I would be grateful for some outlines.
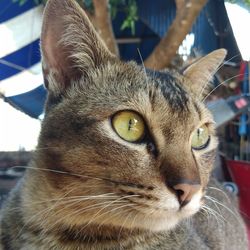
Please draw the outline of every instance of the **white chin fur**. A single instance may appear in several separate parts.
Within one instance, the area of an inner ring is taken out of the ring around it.
[[[150,215],[146,218],[139,220],[134,224],[139,224],[135,226],[137,226],[144,229],[148,229],[155,232],[160,231],[164,231],[169,230],[173,228],[184,219],[186,219],[190,217],[199,211],[201,205],[200,204],[201,199],[202,195],[201,191],[196,194],[195,194],[190,202],[180,210],[173,211],[170,213],[166,212],[166,213],[162,212],[161,211],[157,217],[152,214]]]
[[[176,216],[173,215],[172,217],[164,218],[162,218],[150,220],[149,221],[148,223],[142,223],[142,228],[151,230],[152,231],[158,232],[159,231],[165,231],[169,230],[173,228],[179,223],[180,219]]]
[[[192,200],[181,210],[183,210],[182,212],[185,218],[186,217],[193,215],[198,212],[201,206],[202,191],[201,190],[195,194],[192,198]]]
[[[192,199],[187,205],[180,209],[179,203],[175,197],[170,198],[161,200],[155,204],[152,208],[147,208],[147,209],[131,211],[132,213],[130,214],[119,217],[119,218],[115,217],[110,220],[104,219],[105,222],[109,222],[115,226],[121,226],[128,229],[132,229],[137,228],[156,232],[161,231],[167,231],[172,229],[180,223],[181,221],[190,217],[199,211],[201,204],[202,191],[201,191],[194,195]],[[103,223],[102,219],[96,223]],[[154,209],[153,207],[157,207],[159,209]]]

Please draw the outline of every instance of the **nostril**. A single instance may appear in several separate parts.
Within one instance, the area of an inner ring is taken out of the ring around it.
[[[175,190],[176,193],[178,198],[180,199],[180,196],[181,198],[184,194],[184,191],[179,189]]]
[[[181,206],[182,207],[189,203],[189,202],[191,199],[191,197],[189,197],[190,189],[182,184],[178,184],[172,187],[175,191],[176,194],[179,202]]]
[[[181,183],[177,183],[179,184],[172,185],[168,185],[175,193],[178,199],[181,206],[182,207],[183,207],[190,202],[190,201],[194,195],[201,187],[201,185],[197,184]]]
[[[185,197],[185,192],[183,190],[179,189],[178,189],[176,190],[175,190],[178,200],[181,206],[182,207],[183,207],[187,204],[188,204],[190,200],[185,200],[186,196]]]

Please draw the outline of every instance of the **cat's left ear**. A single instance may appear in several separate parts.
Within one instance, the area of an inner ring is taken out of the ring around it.
[[[202,96],[202,95],[206,94],[203,90],[207,88],[206,87],[212,79],[214,75],[225,58],[227,53],[228,52],[224,49],[219,49],[214,51],[207,55],[208,56],[203,57],[194,63],[184,70],[183,75],[189,79],[189,86],[186,86],[196,95]]]
[[[99,36],[85,13],[75,0],[48,0],[44,13],[41,40],[41,47],[42,61],[45,84],[46,88],[55,95],[58,95],[64,92],[67,88],[71,87],[72,83],[83,77],[87,78],[96,69],[106,63],[114,57],[108,50],[104,43]]]

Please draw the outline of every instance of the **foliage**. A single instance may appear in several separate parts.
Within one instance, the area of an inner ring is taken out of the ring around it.
[[[231,3],[238,4],[242,5],[248,8],[249,10],[250,6],[250,0],[226,0],[226,1]]]
[[[130,28],[133,35],[135,34],[135,24],[138,19],[137,9],[137,5],[136,0],[109,0],[111,11],[111,17],[114,19],[119,11],[123,11],[125,13],[126,17],[122,24],[121,29],[122,30],[127,29],[125,28]]]
[[[135,34],[135,24],[138,19],[137,9],[137,5],[136,0],[109,0],[109,5],[112,19],[114,19],[119,11],[124,12],[126,17],[125,18],[121,26],[121,30],[123,30],[127,28],[130,28],[133,35]],[[85,6],[88,11],[93,12],[93,7],[92,0],[77,0],[77,1],[81,6]],[[25,4],[26,2],[31,1],[32,1],[36,4],[44,4],[48,1],[46,0],[11,0],[14,2],[19,3],[20,6]]]
[[[244,3],[250,6],[250,0],[226,0],[227,2],[234,3]]]

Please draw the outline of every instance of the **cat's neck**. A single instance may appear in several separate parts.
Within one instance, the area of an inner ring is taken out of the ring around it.
[[[58,243],[59,249],[77,249],[79,248],[88,250],[89,249],[136,249],[140,250],[149,249],[166,249],[164,248],[159,248],[159,242],[167,242],[169,247],[168,249],[181,249],[181,246],[186,244],[186,243],[189,238],[189,233],[185,225],[179,227],[174,230],[158,232],[143,231],[136,229],[128,229],[111,226],[90,225],[86,226],[87,225],[78,227],[62,227],[58,231],[54,230],[53,233],[57,232],[53,237]],[[53,240],[53,245],[55,242]]]
[[[129,229],[111,226],[105,226],[95,225],[87,225],[68,227],[62,226],[59,230],[55,231],[57,235],[55,235],[59,242],[63,242],[63,244],[70,245],[72,244],[77,245],[85,246],[85,249],[93,247],[98,248],[98,246],[104,247],[105,246],[110,249],[117,249],[121,247],[129,248],[136,245],[140,242],[142,244],[154,235],[148,231],[143,231],[136,229],[131,230]]]

